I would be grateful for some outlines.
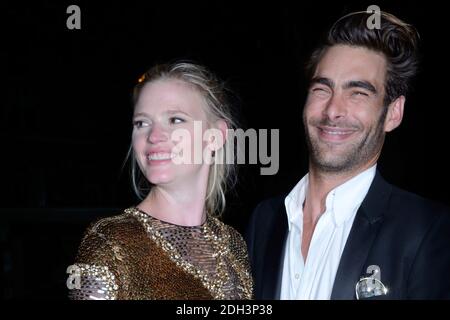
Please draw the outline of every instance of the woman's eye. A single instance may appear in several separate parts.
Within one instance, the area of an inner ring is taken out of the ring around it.
[[[173,124],[178,124],[184,122],[185,122],[184,119],[177,117],[171,117],[170,119],[170,123]]]
[[[138,128],[138,129],[149,125],[145,122],[141,120],[137,120],[133,122],[134,127]]]

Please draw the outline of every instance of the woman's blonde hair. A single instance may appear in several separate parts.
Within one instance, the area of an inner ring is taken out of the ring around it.
[[[202,95],[208,107],[205,111],[209,120],[213,122],[218,120],[222,120],[226,122],[228,129],[236,129],[237,125],[233,117],[232,109],[228,101],[226,94],[227,91],[223,83],[217,77],[204,67],[190,62],[176,62],[168,64],[160,64],[155,66],[142,75],[139,79],[133,91],[133,105],[137,104],[141,91],[145,84],[158,80],[165,80],[174,79],[183,81],[190,85]],[[216,215],[221,215],[224,211],[226,202],[225,195],[226,191],[236,183],[236,165],[235,167],[236,147],[232,139],[226,139],[223,147],[215,151],[214,160],[209,173],[205,204],[207,212]],[[151,185],[144,176],[138,166],[134,152],[131,145],[126,159],[131,156],[131,176],[133,189],[138,198],[142,200],[148,193],[151,189]],[[233,155],[233,160],[227,159],[226,151],[232,151]]]

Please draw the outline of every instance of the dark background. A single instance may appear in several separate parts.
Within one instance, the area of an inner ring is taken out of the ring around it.
[[[247,128],[280,128],[280,169],[276,176],[260,176],[258,165],[241,166],[240,184],[230,194],[224,220],[242,232],[250,213],[259,200],[290,190],[307,171],[307,158],[301,115],[305,94],[303,64],[319,37],[337,18],[351,11],[364,10],[373,3],[416,26],[422,38],[422,66],[413,91],[407,99],[404,120],[400,128],[389,134],[378,167],[387,180],[405,189],[448,204],[450,170],[446,156],[449,136],[448,87],[446,76],[450,65],[445,44],[448,38],[447,12],[429,1],[418,6],[401,2],[300,2],[235,3],[227,1],[192,2],[150,2],[36,1],[28,3],[4,2],[0,5],[2,93],[0,112],[0,135],[2,150],[0,159],[1,200],[0,205],[1,293],[2,299],[66,299],[65,268],[72,263],[83,232],[90,222],[100,217],[118,213],[121,209],[138,203],[129,186],[129,166],[122,167],[130,142],[132,109],[131,90],[141,74],[155,63],[181,58],[194,60],[209,67],[222,78],[235,93],[235,103],[240,106]],[[66,7],[75,3],[81,7],[81,30],[68,30]]]

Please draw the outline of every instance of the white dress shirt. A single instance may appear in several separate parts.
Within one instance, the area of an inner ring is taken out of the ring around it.
[[[285,199],[288,222],[288,235],[285,250],[280,298],[284,300],[293,300],[297,299],[306,300],[314,299],[325,300],[330,299],[337,270],[341,256],[357,211],[366,195],[376,173],[376,164],[341,185],[330,191],[326,198],[326,210],[320,217],[317,223],[311,239],[306,261],[304,261],[301,251],[301,247],[303,223],[303,206],[308,186],[308,174],[302,178]]]

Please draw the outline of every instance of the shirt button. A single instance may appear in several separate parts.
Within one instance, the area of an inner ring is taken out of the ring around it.
[[[295,279],[297,280],[301,277],[300,276],[297,272],[295,275]]]

